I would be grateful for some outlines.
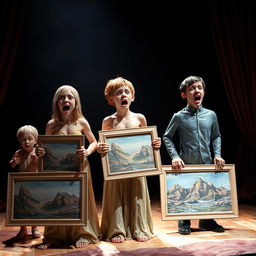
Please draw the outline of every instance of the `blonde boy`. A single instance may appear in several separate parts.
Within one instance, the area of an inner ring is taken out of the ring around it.
[[[30,125],[24,125],[18,129],[16,136],[20,144],[21,148],[16,151],[10,161],[10,166],[14,169],[17,165],[20,172],[37,172],[38,168],[38,158],[35,153],[35,149],[34,147],[37,142],[38,136],[38,132],[36,128]],[[27,234],[27,228],[26,226],[22,226],[21,225],[20,230],[16,236],[17,239],[22,239],[23,237],[24,239]],[[40,238],[41,234],[37,228],[36,226],[32,226],[31,229],[32,236],[35,238]]]

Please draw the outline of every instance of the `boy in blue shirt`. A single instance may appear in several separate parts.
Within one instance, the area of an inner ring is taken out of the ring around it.
[[[202,78],[197,76],[189,76],[181,83],[180,87],[181,97],[187,101],[187,106],[180,111],[174,114],[163,136],[163,140],[167,150],[172,160],[172,168],[180,170],[187,164],[210,164],[213,162],[216,166],[216,170],[223,169],[225,162],[221,157],[221,137],[217,117],[214,111],[202,107],[202,103],[205,93],[205,84]],[[199,228],[216,232],[225,232],[224,228],[216,223],[213,219],[208,219],[206,220],[199,220]],[[179,220],[178,225],[178,232],[183,235],[191,233],[190,224],[190,220]],[[180,148],[178,153],[174,144],[174,138],[175,134],[178,134]],[[214,158],[212,162],[212,154]]]

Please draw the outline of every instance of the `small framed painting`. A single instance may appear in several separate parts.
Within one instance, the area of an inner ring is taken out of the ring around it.
[[[54,171],[82,171],[82,161],[76,157],[76,151],[84,145],[84,135],[38,135],[38,146],[45,149],[45,155],[39,159],[38,167],[39,171],[45,171],[49,172]]]

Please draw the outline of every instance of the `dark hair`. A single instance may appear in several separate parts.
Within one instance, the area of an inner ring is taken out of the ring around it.
[[[201,77],[195,76],[190,76],[186,78],[185,78],[182,83],[181,83],[179,88],[180,92],[186,92],[186,88],[190,87],[190,86],[196,82],[201,81],[204,89],[205,89],[206,85],[205,87],[205,83]]]

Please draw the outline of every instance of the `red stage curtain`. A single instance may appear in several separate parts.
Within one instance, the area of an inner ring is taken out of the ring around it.
[[[220,0],[222,1],[211,0],[209,7],[213,35],[217,51],[217,55],[225,89],[233,114],[242,134],[242,138],[235,138],[237,147],[239,147],[239,152],[237,156],[237,164],[236,168],[237,176],[238,198],[245,201],[256,202],[256,188],[255,184],[256,176],[256,150],[256,102],[255,98],[256,94],[256,31],[255,2],[248,0]]]

